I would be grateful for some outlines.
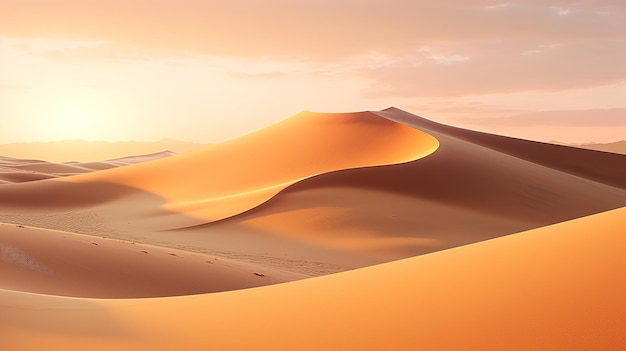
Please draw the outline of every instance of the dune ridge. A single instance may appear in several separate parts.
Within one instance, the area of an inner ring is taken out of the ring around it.
[[[527,140],[475,131],[440,124],[392,107],[375,113],[395,121],[433,132],[437,134],[441,133],[504,153],[535,163],[584,178],[620,188],[626,190],[626,164],[624,160],[624,155],[602,152]]]

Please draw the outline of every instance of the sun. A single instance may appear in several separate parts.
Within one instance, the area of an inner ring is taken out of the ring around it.
[[[78,103],[67,103],[60,107],[55,117],[55,127],[57,131],[63,139],[79,139],[86,138],[92,130],[93,126],[93,118],[85,107]]]

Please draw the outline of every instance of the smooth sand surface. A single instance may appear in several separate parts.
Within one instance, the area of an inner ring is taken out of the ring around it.
[[[442,350],[621,350],[626,343],[623,328],[626,323],[626,281],[620,275],[626,268],[625,243],[626,207],[608,212],[514,235],[408,259],[333,275],[267,287],[205,295],[165,298],[122,300],[76,299],[0,290],[0,339],[8,350],[54,349],[71,350],[135,350],[206,349],[237,350],[264,349],[295,350],[345,349]]]
[[[68,296],[115,298],[128,297],[149,297],[183,295],[232,290],[259,286],[306,278],[307,276],[284,272],[248,264],[243,264],[200,254],[131,242],[21,226],[10,224],[0,224],[0,289]]]

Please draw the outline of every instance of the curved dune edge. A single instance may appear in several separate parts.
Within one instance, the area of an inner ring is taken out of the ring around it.
[[[54,181],[84,184],[98,182],[120,185],[148,192],[165,199],[166,203],[162,208],[167,211],[180,213],[209,222],[220,220],[248,210],[266,201],[290,185],[314,176],[339,170],[396,164],[417,160],[434,152],[439,144],[436,138],[426,133],[368,112],[346,113],[338,114],[303,112],[288,119],[256,132],[227,142],[180,155],[142,164],[59,179]]]
[[[350,349],[369,350],[392,349],[505,349],[509,350],[552,349],[584,350],[589,349],[618,350],[626,342],[621,326],[626,324],[626,281],[619,276],[626,268],[626,258],[621,251],[626,241],[621,229],[626,226],[626,207],[616,210],[488,241],[417,257],[348,272],[268,287],[213,294],[170,298],[122,300],[73,299],[0,290],[0,337],[7,349],[44,349],[80,350],[87,346],[92,350],[178,349],[199,350],[209,347],[219,349],[272,349],[289,350]]]
[[[510,234],[626,206],[626,192],[609,184],[582,179],[594,166],[625,180],[620,170],[626,165],[624,156],[608,157],[591,151],[540,144],[547,155],[555,150],[582,165],[578,167],[568,166],[569,173],[557,168],[567,162],[560,160],[555,167],[536,161],[538,152],[533,148],[525,155],[526,141],[465,130],[461,133],[452,127],[443,126],[397,109],[389,109],[382,112],[372,112],[419,129],[435,137],[439,143],[437,151],[422,160],[401,164],[333,171],[294,183],[260,205],[224,220],[180,229],[189,232],[253,231],[261,235],[284,238],[315,247],[367,255],[377,263],[414,256]],[[517,152],[513,155],[503,152],[513,148],[507,144],[512,143]],[[488,149],[482,139],[494,140]]]
[[[380,111],[372,112],[377,115],[399,123],[410,125],[430,133],[436,137],[440,134],[477,145],[540,165],[596,182],[626,190],[626,164],[624,155],[553,144],[522,139],[475,131],[446,125],[431,121],[399,109],[393,107]]]
[[[185,295],[224,291],[255,287],[306,278],[306,276],[252,264],[245,264],[201,254],[120,240],[0,223],[0,289],[65,296],[110,298],[151,297]]]

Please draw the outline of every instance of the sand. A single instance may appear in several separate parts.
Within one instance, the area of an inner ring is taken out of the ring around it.
[[[610,143],[595,143],[581,144],[571,145],[577,147],[607,152],[622,154],[626,154],[626,140]]]
[[[587,350],[591,349],[620,350],[626,341],[622,328],[626,323],[626,283],[619,274],[626,269],[626,259],[622,252],[625,241],[622,229],[626,224],[626,208],[573,221],[445,251],[349,272],[268,287],[213,294],[168,298],[123,300],[73,299],[0,290],[0,337],[9,349],[84,349],[85,345],[94,350],[148,350],[260,349],[299,350],[344,349],[376,350],[385,349],[460,349],[471,350],[502,349],[513,350],[546,349]]]
[[[56,295],[82,297],[116,298],[170,296],[225,291],[266,285],[306,278],[308,276],[284,272],[248,264],[244,264],[200,254],[132,242],[8,224],[0,224],[0,289]],[[253,273],[262,273],[262,277]]]
[[[620,252],[626,207],[626,156],[504,137],[442,125],[394,108],[379,111],[335,114],[304,112],[264,129],[236,139],[177,155],[167,152],[89,162],[63,163],[4,157],[0,161],[0,339],[8,350],[57,349],[207,349],[576,349],[619,349],[624,342],[619,325],[625,325],[624,282],[618,278],[626,263]]]
[[[89,162],[99,160],[107,160],[127,157],[130,155],[144,155],[158,153],[166,150],[176,153],[182,153],[191,151],[206,146],[206,144],[201,144],[178,141],[176,140],[165,139],[160,141],[150,142],[116,142],[73,140],[69,140],[49,142],[38,142],[22,143],[0,144],[0,155],[20,159],[43,159],[49,162],[59,163],[76,162]]]
[[[175,155],[175,153],[170,151],[163,151],[144,155],[128,156],[121,158],[102,161],[90,162],[74,162],[58,163],[47,161],[32,159],[21,159],[3,156],[0,156],[0,179],[6,183],[17,183],[69,176],[92,172],[93,171],[113,168],[150,161]]]

